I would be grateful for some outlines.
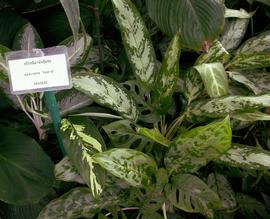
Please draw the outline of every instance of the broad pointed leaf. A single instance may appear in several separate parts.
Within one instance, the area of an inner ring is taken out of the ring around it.
[[[49,157],[45,153],[37,142],[33,139],[12,129],[0,125],[1,138],[0,145],[0,196],[0,200],[10,204],[21,205],[31,204],[37,202],[46,195],[47,195],[52,188],[54,183],[53,164]]]
[[[226,152],[231,146],[232,132],[230,126],[230,120],[227,116],[223,121],[219,122],[214,122],[209,124],[205,126],[198,127],[184,133],[177,137],[171,145],[166,155],[164,160],[166,168],[170,173],[184,173],[195,172],[212,160],[216,159]]]
[[[178,32],[174,37],[169,45],[166,53],[159,73],[157,76],[157,78],[154,91],[155,97],[154,102],[156,102],[157,108],[157,109],[161,114],[166,113],[170,106],[173,93],[175,92],[175,88],[177,81],[179,77],[179,70],[180,46],[180,35]]]
[[[91,189],[93,196],[98,196],[102,191],[102,179],[104,172],[94,165],[94,161],[92,157],[95,153],[103,151],[102,144],[93,136],[92,131],[96,129],[94,125],[91,122],[91,120],[86,120],[85,118],[73,117],[69,120],[65,119],[61,121],[61,131],[65,147],[69,158],[76,168],[83,179]]]
[[[110,108],[114,110],[118,113],[125,118],[135,121],[138,119],[138,115],[139,113],[136,107],[135,101],[122,86],[108,77],[97,74],[90,72],[81,72],[73,77],[73,86],[78,90],[90,96],[93,100],[99,104]]]
[[[171,142],[165,137],[160,133],[158,129],[139,128],[138,127],[137,132],[140,134],[147,137],[160,144],[167,147],[169,146]]]
[[[154,84],[156,76],[155,76],[157,69],[155,52],[151,40],[150,35],[147,29],[141,16],[136,8],[133,3],[129,0],[112,0],[114,8],[115,15],[119,24],[122,37],[126,52],[129,59],[130,63],[137,78],[147,87],[152,87]]]
[[[224,5],[214,0],[206,0],[202,1],[192,0],[172,0],[168,1],[160,0],[146,0],[149,15],[157,24],[163,32],[167,34],[172,35],[179,31],[181,38],[181,44],[185,47],[190,48],[196,50],[201,50],[206,42],[210,42],[214,41],[222,30],[224,24],[225,18],[224,20],[225,9]]]
[[[141,187],[149,185],[152,181],[153,176],[157,170],[157,166],[154,160],[147,155],[139,151],[134,150],[130,149],[120,149],[116,148],[104,152],[95,154],[93,158],[96,162],[112,174],[126,181],[133,186],[137,187]]]
[[[201,77],[203,81],[208,94],[211,97],[219,97],[224,96],[228,94],[229,87],[228,82],[227,75],[223,66],[221,63],[213,63],[209,64],[203,64],[193,67],[197,70]]]
[[[172,185],[168,184],[165,188],[165,192],[167,197],[172,204],[176,207],[184,211],[189,212],[196,213],[200,213],[209,218],[214,218],[214,209],[218,209],[221,203],[219,198],[217,194],[206,185],[202,180],[197,177],[193,175],[187,174],[181,174],[172,177]]]

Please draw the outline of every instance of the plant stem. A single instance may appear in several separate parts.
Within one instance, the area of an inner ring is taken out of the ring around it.
[[[172,122],[168,128],[168,129],[167,133],[165,137],[166,137],[170,140],[172,139],[175,134],[177,130],[181,124],[185,117],[185,114],[181,115],[183,116],[180,116]]]
[[[165,201],[162,206],[162,208],[164,219],[167,219],[166,206]]]

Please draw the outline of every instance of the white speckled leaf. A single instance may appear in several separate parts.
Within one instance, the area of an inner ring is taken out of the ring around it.
[[[227,95],[229,89],[227,75],[223,66],[221,63],[212,63],[210,64],[203,64],[195,66],[193,67],[197,70],[201,77],[203,81],[208,94],[211,97],[219,97]]]
[[[111,108],[117,112],[123,117],[127,119],[135,121],[138,119],[139,113],[137,109],[135,101],[126,90],[124,87],[108,77],[90,72],[81,72],[78,74],[73,76],[73,84],[74,88],[88,95],[96,102],[101,105]]]
[[[168,151],[164,159],[165,165],[167,170],[171,173],[186,173],[195,172],[205,165],[209,162],[219,157],[227,151],[231,146],[232,132],[230,126],[230,118],[226,117],[223,121],[210,123],[210,124],[192,129],[178,136],[170,146]]]
[[[126,52],[131,65],[136,76],[146,87],[153,87],[156,77],[157,68],[155,52],[151,40],[150,35],[145,25],[143,20],[138,11],[134,5],[130,0],[112,0],[114,8],[115,15],[119,24],[122,37]]]
[[[152,158],[145,154],[137,150],[120,148],[116,148],[104,152],[95,154],[93,157],[94,160],[109,172],[114,175],[126,181],[133,186],[137,187],[141,187],[149,185],[152,181],[152,177],[153,177],[157,170],[157,166],[155,162]]]
[[[221,163],[227,166],[239,167],[244,169],[248,169],[263,170],[270,169],[270,152],[256,147],[247,146],[245,145],[233,144],[233,147],[230,149],[223,155],[216,160],[216,162]]]
[[[81,184],[85,184],[84,180],[81,177],[75,167],[71,162],[67,156],[65,156],[60,162],[55,165],[55,169],[54,171],[56,179],[57,180],[59,180],[69,182],[76,182]]]

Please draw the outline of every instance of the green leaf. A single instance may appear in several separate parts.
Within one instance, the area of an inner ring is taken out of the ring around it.
[[[203,64],[204,63],[208,63],[219,62],[223,64],[227,62],[230,58],[231,57],[230,55],[218,40],[216,40],[206,53],[202,53],[196,61],[195,65]]]
[[[95,154],[93,158],[96,162],[112,174],[126,181],[133,186],[138,187],[147,186],[152,182],[152,178],[154,174],[155,174],[157,170],[157,166],[154,160],[147,155],[139,151],[134,150],[130,149],[122,149],[116,148],[104,152]]]
[[[162,114],[166,113],[169,108],[170,108],[171,104],[172,96],[175,91],[176,84],[179,77],[179,65],[180,51],[181,53],[180,46],[180,35],[178,32],[174,37],[169,45],[164,58],[159,74],[158,73],[154,92],[155,96],[154,101],[158,106],[157,105],[157,110]]]
[[[103,127],[104,130],[109,137],[111,142],[114,147],[123,148],[129,148],[136,149],[140,151],[147,150],[145,151],[149,151],[152,149],[153,143],[151,140],[145,137],[140,135],[135,131],[134,126],[130,121],[126,120],[123,120],[119,121],[113,122],[104,126]]]
[[[219,122],[214,122],[204,126],[198,127],[184,133],[177,137],[171,145],[164,159],[165,165],[167,170],[171,173],[182,173],[195,172],[212,160],[216,159],[226,152],[231,146],[232,132],[230,126],[230,120],[227,116],[223,121]]]
[[[223,66],[221,63],[213,63],[209,64],[203,64],[195,66],[193,67],[197,70],[201,77],[204,83],[204,85],[206,89],[209,96],[213,98],[213,97],[217,97],[226,96],[228,93],[229,87],[228,82],[227,75]]]
[[[229,150],[223,155],[216,160],[216,162],[229,166],[238,167],[245,169],[249,169],[262,170],[270,169],[270,152],[259,148],[243,145],[237,144],[233,144],[232,148]]]
[[[94,197],[98,196],[102,191],[102,183],[104,172],[99,169],[94,165],[94,161],[92,157],[95,153],[103,151],[101,143],[92,135],[92,130],[97,129],[91,121],[84,118],[78,117],[73,117],[69,119],[71,120],[63,119],[61,123],[61,131],[66,151],[72,163],[73,163],[85,182],[90,188]]]
[[[60,219],[85,218],[92,218],[100,211],[102,207],[102,203],[96,203],[91,195],[91,191],[87,188],[83,187],[78,187],[71,190],[67,193],[56,199],[50,202],[40,213],[37,219]]]
[[[256,95],[258,95],[260,92],[260,90],[256,87],[254,83],[247,78],[244,74],[237,72],[232,72],[228,71],[227,73],[230,79],[232,79],[232,80],[244,85],[245,86],[250,90]]]
[[[0,125],[1,138],[0,143],[0,189],[0,200],[1,200],[7,203],[18,205],[24,205],[38,202],[43,197],[51,190],[55,181],[53,171],[53,164],[49,157],[44,152],[38,143],[31,138],[12,129]]]
[[[239,192],[236,196],[240,209],[239,208],[240,213],[248,219],[261,218],[270,218],[270,212],[268,212],[265,205],[254,198],[248,195],[240,193]]]
[[[249,24],[249,19],[233,19],[229,21],[228,20],[225,26],[225,29],[220,39],[221,44],[222,44],[227,51],[231,51],[237,48],[240,44],[246,32],[247,28]]]
[[[138,127],[137,132],[140,134],[147,137],[156,142],[164,146],[168,147],[171,143],[172,142],[167,139],[167,138],[162,135],[158,129],[139,128]]]
[[[17,33],[13,42],[13,47],[12,45],[13,50],[28,50],[28,51],[35,48],[43,48],[43,44],[41,39],[38,33],[34,27],[29,23],[28,23],[22,27]]]
[[[76,182],[81,184],[85,184],[84,180],[81,177],[75,167],[71,162],[67,156],[65,156],[60,162],[55,165],[54,173],[55,173],[56,180],[59,180],[69,182]]]
[[[243,9],[242,8],[239,10],[232,9],[226,8],[225,13],[225,18],[233,18],[231,17],[245,19],[250,18],[252,17],[254,13],[249,13],[247,12]]]
[[[220,118],[224,117],[229,114],[241,113],[246,112],[254,112],[260,109],[270,106],[270,95],[262,95],[260,96],[232,96],[226,97],[216,98],[209,100],[196,101],[189,106],[187,110],[186,119],[193,121],[204,121],[210,118]]]
[[[181,174],[172,177],[172,185],[168,184],[165,188],[165,192],[167,197],[172,204],[176,207],[184,211],[194,213],[200,213],[209,218],[214,218],[214,209],[220,208],[220,200],[217,194],[206,185],[202,180],[197,177],[193,175],[187,174]]]
[[[155,81],[157,69],[155,52],[151,40],[150,35],[147,29],[141,16],[136,8],[130,0],[112,0],[113,5],[116,18],[120,27],[121,34],[127,55],[132,68],[137,78],[143,83],[145,87],[152,87]]]
[[[264,121],[269,121],[270,119],[270,115],[265,113],[259,112],[261,111],[255,111],[257,112],[246,113],[242,113],[234,114],[233,113],[232,118],[245,122],[249,122]]]
[[[68,0],[70,1],[64,0],[60,0],[61,3],[64,9],[70,25],[74,37],[74,41],[77,41],[79,29],[80,27],[80,15],[79,0]]]
[[[71,37],[69,37],[60,43],[59,45],[63,45],[67,46],[69,58],[69,61],[71,66],[78,65],[82,65],[86,63],[92,44],[93,40],[87,33],[84,37],[83,33],[78,35],[78,39],[74,44],[74,39],[71,35]],[[85,44],[86,42],[86,46]]]
[[[270,6],[270,0],[253,0],[259,2],[260,2],[269,6]]]
[[[224,18],[225,8],[223,4],[221,4],[214,0],[206,0],[202,1],[192,0],[172,0],[168,1],[160,0],[146,0],[149,15],[155,22],[163,32],[170,35],[174,35],[176,32],[180,32],[182,46],[196,50],[201,50],[206,42],[211,42],[215,40],[219,35],[223,28],[224,23],[225,19]]]
[[[237,206],[237,202],[235,196],[235,194],[229,182],[226,177],[220,174],[215,174],[213,173],[209,175],[207,179],[207,183],[210,188],[217,193],[221,201],[221,208],[218,209],[220,210],[231,210],[236,208]]]
[[[139,113],[136,107],[135,101],[121,85],[111,79],[111,78],[90,72],[81,72],[78,74],[73,76],[73,86],[78,90],[90,96],[93,100],[99,104],[110,108],[116,111],[125,118],[135,121],[138,119]]]

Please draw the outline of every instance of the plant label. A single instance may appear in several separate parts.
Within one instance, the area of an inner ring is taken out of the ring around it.
[[[35,49],[28,51],[19,51],[11,52],[6,55],[6,60],[8,65],[9,71],[9,76],[11,93],[16,94],[22,94],[27,93],[48,91],[68,89],[72,87],[71,81],[70,68],[68,60],[67,49],[65,46],[60,46],[43,49]]]

